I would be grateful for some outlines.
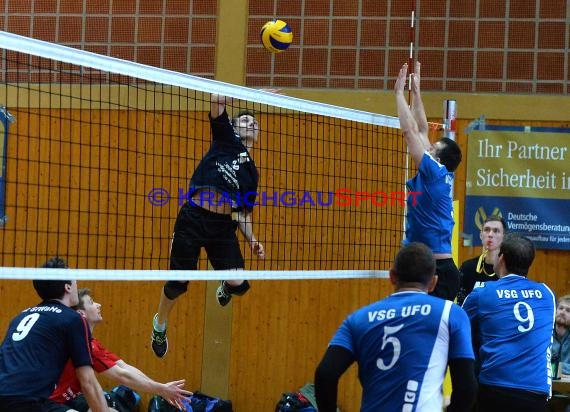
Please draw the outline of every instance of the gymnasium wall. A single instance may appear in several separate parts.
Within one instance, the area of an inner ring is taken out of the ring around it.
[[[371,90],[390,90],[398,66],[408,58],[410,41],[414,43],[418,59],[425,64],[424,90],[441,90],[450,92],[568,94],[570,12],[566,1],[556,0],[497,1],[493,0],[423,0],[419,1],[379,0],[255,0],[218,1],[214,0],[81,0],[37,0],[33,1],[3,0],[0,4],[0,29],[18,34],[169,69],[211,78],[229,75],[234,82],[254,87],[321,88]],[[263,24],[274,17],[285,19],[293,30],[294,42],[286,53],[271,56],[259,44],[259,31]],[[417,20],[412,31],[409,24],[413,6]],[[233,64],[221,64],[220,58],[229,59]]]
[[[451,92],[568,94],[568,55],[569,11],[567,3],[559,0],[500,1],[488,0],[432,0],[410,1],[386,0],[334,1],[265,0],[249,2],[246,82],[248,86],[265,87],[316,88],[389,90],[398,67],[409,58],[410,41],[414,44],[415,58],[424,63],[422,86],[423,90],[441,90]],[[287,52],[272,56],[259,47],[259,27],[275,16],[287,21],[293,30],[294,40]],[[412,6],[416,17],[413,29],[410,23]]]
[[[150,0],[79,0],[38,0],[34,1],[2,0],[0,4],[0,30],[102,54],[163,68],[213,78],[215,74],[216,58],[216,30],[218,7],[216,0],[203,0],[195,1],[173,0],[162,1]]]
[[[187,388],[233,399],[236,412],[272,411],[282,392],[296,389],[313,379],[314,370],[331,336],[347,314],[365,304],[388,295],[392,289],[387,280],[311,280],[307,281],[254,281],[251,292],[225,309],[218,308],[214,298],[215,282],[192,282],[187,295],[181,298],[172,315],[169,330],[171,349],[163,360],[156,359],[150,350],[150,326],[162,286],[162,282],[78,282],[93,289],[96,302],[101,302],[104,321],[94,333],[108,347],[155,379],[163,381],[187,378]],[[103,53],[242,84],[248,75],[251,83],[264,74],[254,70],[254,63],[246,71],[247,21],[236,21],[234,16],[243,16],[247,2],[243,0],[228,2],[166,2],[179,8],[192,4],[193,9],[175,10],[163,15],[152,8],[156,1],[114,1],[112,11],[102,2],[56,2],[72,8],[80,4],[85,8],[69,10],[74,22],[66,35],[79,37],[61,38],[66,32],[41,23],[52,20],[64,28],[63,14],[48,10],[33,12],[26,7],[50,2],[24,2],[12,0],[3,2],[2,29],[65,43]],[[428,116],[436,122],[441,118],[443,98],[454,98],[458,100],[459,118],[457,139],[465,153],[467,138],[464,131],[470,121],[485,114],[489,123],[568,127],[569,102],[567,96],[567,77],[549,90],[541,89],[542,95],[497,93],[429,92],[425,94]],[[395,104],[390,90],[397,65],[382,65],[383,84],[371,81],[369,90],[344,89],[347,79],[329,85],[332,89],[286,89],[285,94],[387,114],[395,115]],[[533,279],[546,282],[558,295],[570,292],[570,257],[568,252],[540,250],[530,273]],[[29,281],[1,281],[0,286],[0,331],[4,331],[9,320],[21,309],[38,302]],[[358,411],[360,389],[354,366],[341,380],[339,404],[344,412]],[[27,245],[21,245],[21,262],[36,264],[37,246],[50,237],[47,233]],[[169,20],[183,17],[188,24],[189,15],[203,20],[187,31],[167,31],[169,27],[179,27],[179,22]],[[465,191],[465,161],[457,172],[456,197],[462,204]],[[154,245],[160,252],[161,266],[166,267],[167,239],[171,226],[164,226],[166,238]],[[477,249],[459,246],[460,261],[478,255]],[[75,240],[78,248],[90,247],[95,237],[89,234]],[[21,151],[37,152],[36,142],[21,139]],[[134,242],[105,247],[105,253],[121,248],[144,247]],[[32,123],[35,135],[58,126]],[[528,92],[527,79],[517,79],[515,92]],[[173,222],[177,211],[165,208],[163,218]],[[105,21],[113,23],[105,30],[93,30]],[[48,194],[38,192],[42,204],[48,201]],[[11,239],[5,239],[1,250],[9,250]],[[462,88],[472,79],[468,75],[459,82]],[[18,113],[16,127],[23,127],[22,114]],[[122,37],[136,32],[130,24],[138,26],[136,38]],[[80,262],[95,267],[101,263],[96,260]],[[376,77],[375,66],[362,66]],[[115,10],[118,4],[128,4],[128,10]],[[104,8],[90,16],[90,7]],[[185,170],[190,175],[192,167],[180,168],[181,176]],[[59,216],[56,224],[65,224],[65,218]],[[89,219],[77,223],[89,227]],[[195,11],[199,4],[205,5],[203,11]],[[36,219],[46,218],[38,210]],[[518,72],[506,71],[507,77]],[[106,38],[91,39],[96,34]],[[159,26],[161,37],[155,38]],[[432,89],[441,90],[437,82]],[[216,14],[224,18],[216,22]],[[115,27],[127,27],[115,32]],[[103,380],[104,387],[112,384]]]

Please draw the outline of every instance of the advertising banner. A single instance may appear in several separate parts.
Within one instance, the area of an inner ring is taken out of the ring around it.
[[[514,131],[472,131],[468,139],[466,195],[464,233],[473,236],[474,244],[480,244],[479,232],[486,217],[490,215],[500,215],[505,219],[508,231],[520,233],[530,238],[537,248],[570,250],[570,135],[566,133],[553,133]]]

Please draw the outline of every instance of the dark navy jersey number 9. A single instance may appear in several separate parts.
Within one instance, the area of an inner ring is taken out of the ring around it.
[[[16,332],[12,333],[12,339],[15,341],[21,341],[29,334],[30,330],[39,318],[41,314],[37,313],[32,314],[28,315],[22,319],[16,328]]]
[[[48,398],[52,392],[67,361],[71,359],[75,367],[86,366],[92,364],[89,341],[90,333],[84,318],[72,309],[58,302],[48,301],[22,311],[12,319],[0,348],[0,396],[12,396],[24,399],[41,401]]]

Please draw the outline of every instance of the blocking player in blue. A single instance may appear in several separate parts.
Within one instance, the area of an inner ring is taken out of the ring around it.
[[[396,412],[409,411],[424,412],[441,411],[443,406],[442,387],[446,369],[449,364],[453,390],[447,411],[469,411],[475,399],[477,386],[474,371],[474,360],[468,316],[461,308],[450,301],[430,296],[427,292],[432,289],[437,281],[435,274],[435,259],[430,249],[424,244],[413,242],[402,248],[398,253],[390,273],[390,280],[395,286],[395,292],[388,297],[360,309],[348,316],[333,337],[315,373],[315,388],[319,412],[336,412],[338,380],[353,362],[358,362],[359,379],[363,388],[361,407],[361,412]]]
[[[33,285],[42,302],[36,306],[24,310],[11,321],[0,349],[0,411],[21,412],[41,412],[43,403],[51,394],[68,359],[72,360],[78,378],[91,410],[95,412],[109,411],[101,387],[96,379],[92,364],[89,341],[90,337],[89,330],[84,319],[69,306],[78,304],[77,284],[75,280],[34,280]],[[57,257],[45,263],[44,267],[66,267],[65,262]]]
[[[410,86],[413,98],[411,110],[404,94],[408,70],[407,64],[402,66],[395,84],[395,92],[400,126],[411,156],[418,168],[417,174],[405,183],[408,190],[419,194],[414,196],[415,201],[409,198],[407,206],[406,237],[404,244],[412,242],[422,242],[430,247],[436,257],[438,282],[431,294],[449,300],[454,300],[459,290],[460,273],[452,258],[451,240],[454,223],[452,193],[454,173],[461,161],[462,155],[458,144],[449,138],[443,138],[432,145],[428,137],[429,128],[420,92],[420,62],[416,63]]]
[[[545,411],[547,400],[551,391],[550,363],[551,355],[551,343],[555,313],[555,296],[545,284],[532,281],[526,277],[535,255],[534,244],[527,238],[514,234],[507,234],[504,238],[493,270],[499,277],[498,281],[484,283],[483,287],[475,288],[467,297],[463,306],[471,321],[475,347],[478,351],[481,364],[479,376],[479,392],[477,400],[478,410],[487,412],[511,410],[532,412]]]

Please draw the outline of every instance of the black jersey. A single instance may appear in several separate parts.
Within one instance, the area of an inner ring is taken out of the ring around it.
[[[11,321],[0,349],[0,396],[20,397],[24,399],[42,400],[46,399],[51,395],[67,361],[71,359],[75,367],[85,366],[92,364],[90,349],[90,333],[84,318],[72,309],[57,301],[46,301],[36,306],[24,310]]]
[[[460,283],[460,291],[458,295],[458,304],[462,304],[467,295],[472,292],[473,289],[482,285],[482,283],[489,281],[497,281],[499,278],[494,272],[492,264],[485,263],[481,274],[477,272],[477,265],[479,260],[479,256],[474,258],[464,261],[459,270],[461,272]]]
[[[222,195],[219,202],[230,202],[235,210],[251,210],[256,199],[259,176],[256,166],[247,149],[234,129],[225,110],[222,114],[214,119],[210,118],[212,137],[212,145],[197,167],[190,181],[190,194],[199,189],[207,189],[217,192]]]

